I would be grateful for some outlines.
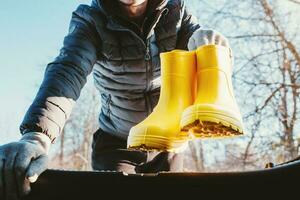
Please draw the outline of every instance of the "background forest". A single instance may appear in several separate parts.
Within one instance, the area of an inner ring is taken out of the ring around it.
[[[209,139],[193,141],[189,143],[189,147],[185,153],[185,171],[199,171],[203,172],[218,171],[238,171],[258,169],[264,168],[266,163],[272,162],[277,163],[285,162],[298,156],[300,144],[299,102],[300,82],[300,39],[298,35],[300,31],[300,0],[185,0],[188,9],[196,17],[203,28],[211,28],[220,32],[228,38],[234,54],[233,78],[235,94],[241,110],[247,133],[241,137],[215,140]],[[98,127],[98,114],[100,110],[99,93],[94,90],[92,76],[90,76],[88,83],[83,90],[70,118],[67,123],[61,136],[51,150],[51,168],[82,170],[91,170],[90,160],[92,135]],[[7,123],[9,117],[0,119],[0,129],[7,133],[16,133],[15,129],[9,130]],[[39,72],[43,73],[46,63],[42,63]],[[50,62],[53,58],[49,57],[46,62]],[[90,3],[89,0],[80,3]]]

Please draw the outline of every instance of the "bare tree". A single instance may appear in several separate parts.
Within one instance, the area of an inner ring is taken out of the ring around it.
[[[287,0],[298,5],[300,5],[300,1],[294,0]]]
[[[231,170],[233,166],[239,166],[240,170],[254,168],[261,168],[265,162],[270,160],[278,162],[283,162],[297,156],[299,147],[299,139],[297,130],[299,111],[299,93],[300,59],[299,49],[300,43],[297,37],[298,31],[298,25],[292,23],[293,19],[300,16],[295,10],[286,10],[282,8],[290,0],[282,1],[275,0],[271,1],[263,0],[239,1],[235,0],[213,1],[201,0],[203,1],[188,1],[189,4],[204,26],[219,30],[229,38],[235,55],[234,75],[233,75],[236,94],[244,117],[244,121],[248,131],[242,140],[234,139],[224,142],[226,157],[222,164],[222,170]],[[215,163],[210,166],[216,170],[220,169],[219,163]],[[202,144],[204,149],[209,148],[205,143]],[[293,1],[294,4],[299,1]]]
[[[201,141],[190,141],[188,144],[188,150],[185,155],[186,155],[185,158],[184,166],[187,172],[188,171],[203,171],[207,170],[205,168],[204,162],[205,164],[205,159],[204,155],[203,146]]]
[[[100,110],[100,106],[98,97],[96,91],[90,82],[84,89],[77,103],[58,140],[56,144],[52,153],[52,159],[50,167],[53,168],[58,168],[84,170],[91,170],[91,150],[92,134],[97,130],[98,126],[98,114]]]

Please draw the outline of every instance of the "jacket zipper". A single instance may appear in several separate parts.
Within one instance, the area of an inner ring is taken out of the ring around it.
[[[146,107],[148,115],[152,112],[152,108],[151,101],[148,91],[149,93],[151,74],[152,69],[151,64],[152,66],[151,59],[150,42],[149,38],[148,40],[147,38],[146,52],[145,56],[146,66],[146,82],[145,95],[145,99]]]
[[[110,119],[111,109],[111,104],[112,102],[111,97],[111,93],[110,95],[109,93],[108,98],[106,102],[107,107],[108,111],[107,114]]]
[[[146,107],[148,114],[149,115],[152,111],[152,106],[150,97],[148,91],[149,93],[150,85],[150,80],[152,73],[152,68],[150,46],[150,35],[156,23],[158,22],[164,11],[169,10],[166,8],[159,13],[155,19],[153,25],[152,23],[151,28],[146,38],[146,42],[141,38],[133,31],[129,29],[121,28],[115,28],[110,26],[109,28],[112,30],[119,31],[128,31],[132,34],[142,43],[145,50],[146,72],[146,82],[145,95],[144,93]]]
[[[153,109],[152,107],[151,98],[149,94],[150,86],[150,80],[152,76],[152,63],[151,58],[150,41],[150,35],[153,30],[154,27],[159,20],[162,15],[163,12],[168,9],[163,9],[156,18],[151,26],[151,28],[146,38],[146,52],[145,56],[146,64],[146,81],[145,98],[145,102],[148,115],[150,115]]]
[[[149,90],[151,75],[151,73],[150,75],[152,69],[151,64],[151,56],[150,45],[150,41],[151,40],[147,39],[146,52],[145,56],[146,66],[146,87],[145,91],[148,92]]]
[[[130,29],[117,28],[109,27],[112,30],[119,31],[123,31],[127,32],[127,31],[134,35],[138,40],[140,40],[144,47],[146,52],[144,58],[146,62],[146,87],[144,93],[145,103],[148,115],[152,112],[151,103],[149,97],[148,91],[149,79],[148,75],[149,65],[149,61],[151,60],[150,49],[149,45],[150,45],[149,39],[147,39],[147,42],[146,42],[139,37],[135,32],[130,30]]]

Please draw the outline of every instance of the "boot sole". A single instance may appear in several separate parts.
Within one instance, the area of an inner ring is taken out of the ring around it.
[[[237,118],[231,117],[232,115],[225,114],[221,112],[215,112],[210,110],[208,111],[204,111],[200,109],[196,109],[202,111],[195,111],[188,114],[183,115],[181,122],[181,131],[187,132],[197,138],[206,138],[217,137],[217,138],[237,136],[243,134],[243,126],[241,122]]]
[[[140,136],[128,137],[128,148],[131,149],[145,151],[158,151],[177,152],[175,153],[181,152],[185,150],[187,146],[187,142],[189,138],[188,136],[182,136],[182,138],[175,138],[175,139],[163,137],[152,135],[148,135],[146,136]]]

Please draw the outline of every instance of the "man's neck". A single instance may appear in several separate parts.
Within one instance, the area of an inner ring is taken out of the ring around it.
[[[124,4],[120,2],[119,3],[119,7],[122,15],[130,21],[132,21],[138,25],[138,26],[142,26],[143,23],[146,15],[147,6],[148,4],[148,0],[146,0],[146,1],[140,4],[141,5],[132,6]]]

